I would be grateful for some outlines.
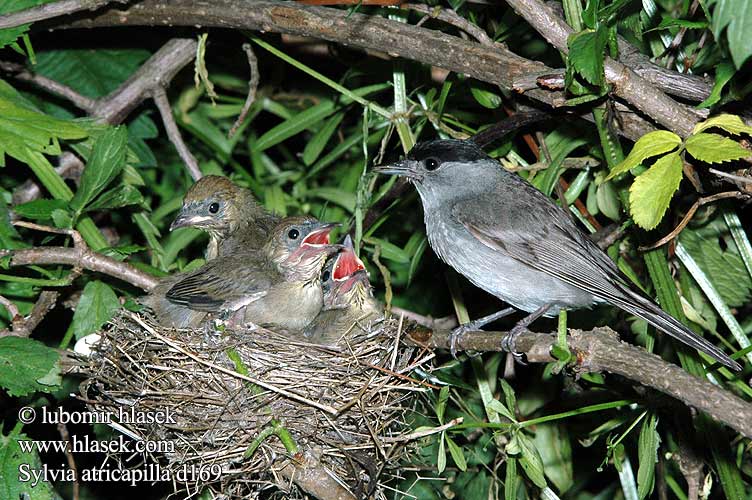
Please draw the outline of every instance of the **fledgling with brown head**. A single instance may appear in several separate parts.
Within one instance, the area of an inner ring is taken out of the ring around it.
[[[342,247],[329,244],[329,234],[336,224],[323,223],[309,217],[287,217],[274,227],[260,251],[238,253],[219,257],[186,276],[172,286],[166,294],[167,300],[174,304],[188,309],[227,316],[242,309],[244,322],[259,325],[271,325],[289,329],[300,329],[309,324],[322,308],[323,300],[320,277],[320,272],[328,256],[338,251]]]
[[[344,249],[328,261],[323,270],[321,279],[324,296],[324,305],[322,310],[312,323],[302,332],[311,342],[331,347],[344,344],[343,340],[364,328],[383,318],[384,312],[383,307],[373,295],[367,272],[363,263],[356,255],[349,234],[344,241]]]
[[[235,251],[256,250],[264,244],[271,229],[279,222],[278,218],[267,212],[255,199],[250,191],[237,185],[224,176],[210,175],[200,179],[187,191],[180,211],[170,227],[170,231],[182,227],[194,227],[208,233],[211,238],[205,255],[208,261],[220,255],[228,255]]]

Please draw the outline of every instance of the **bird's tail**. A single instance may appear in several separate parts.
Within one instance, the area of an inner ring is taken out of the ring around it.
[[[630,313],[643,319],[656,328],[668,334],[683,343],[707,354],[724,365],[736,371],[741,371],[741,366],[716,346],[698,335],[679,321],[659,308],[654,302],[641,294],[625,287],[621,289],[627,296],[616,304],[621,308]]]

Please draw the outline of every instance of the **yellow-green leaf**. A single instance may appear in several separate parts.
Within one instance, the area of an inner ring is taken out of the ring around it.
[[[701,133],[690,136],[686,141],[686,149],[691,155],[699,160],[710,163],[721,163],[727,161],[737,160],[744,157],[752,156],[752,152],[744,148],[732,139],[717,134],[707,133]]]
[[[681,138],[673,132],[661,130],[647,133],[637,141],[626,159],[616,166],[606,178],[608,180],[635,167],[640,164],[647,158],[669,152],[675,149],[681,144]]]
[[[722,114],[708,119],[696,125],[692,133],[697,134],[707,129],[714,127],[720,128],[734,135],[737,135],[743,133],[752,134],[752,128],[744,123],[739,116],[730,114]]]
[[[633,219],[640,227],[649,230],[657,226],[666,211],[673,195],[679,186],[682,176],[682,160],[678,153],[671,153],[657,160],[651,168],[636,178],[630,189],[630,209]]]

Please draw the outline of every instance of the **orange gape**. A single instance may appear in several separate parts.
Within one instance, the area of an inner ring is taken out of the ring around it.
[[[357,4],[366,5],[391,6],[397,6],[408,2],[401,0],[296,0],[298,3],[312,5],[359,5]]]

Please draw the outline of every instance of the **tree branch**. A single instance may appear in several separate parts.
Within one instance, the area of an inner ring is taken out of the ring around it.
[[[40,294],[29,315],[24,318],[16,317],[18,311],[14,304],[4,297],[0,296],[0,303],[6,306],[13,317],[10,330],[0,330],[0,337],[14,335],[12,336],[29,337],[38,324],[43,320],[46,315],[56,304],[58,293],[54,291],[44,290]]]
[[[172,110],[164,88],[160,87],[152,90],[152,95],[155,103],[159,111],[169,139],[174,146],[194,181],[199,180],[202,176],[197,161],[185,143],[179,130],[172,114]]]
[[[607,372],[619,375],[667,394],[690,406],[702,411],[747,437],[752,439],[752,404],[704,379],[697,378],[682,369],[639,347],[620,341],[616,333],[608,327],[601,327],[591,331],[571,330],[567,339],[570,350],[576,355],[578,369],[590,372]],[[549,352],[556,341],[556,335],[528,332],[524,332],[516,341],[516,350],[525,354],[528,362],[549,362],[556,361]],[[458,342],[458,350],[487,351],[501,351],[501,339],[507,332],[478,331],[465,334]],[[408,333],[407,338],[419,345],[434,348],[449,349],[449,332],[418,329]]]
[[[499,44],[489,47],[438,31],[414,26],[376,16],[372,16],[330,8],[302,5],[293,2],[255,1],[246,8],[239,8],[238,0],[144,0],[124,10],[109,9],[88,18],[78,15],[78,20],[62,26],[63,20],[48,27],[100,27],[133,25],[148,26],[195,26],[231,28],[273,32],[323,39],[352,47],[382,51],[394,57],[401,57],[440,67],[509,89],[513,88],[514,82],[523,75],[551,73],[555,71],[543,64],[520,57]],[[619,114],[620,133],[633,141],[655,128],[640,116],[627,110]],[[553,107],[561,106],[566,100],[563,92],[553,92],[538,88],[525,92],[525,96]]]
[[[0,29],[10,28],[38,21],[89,9],[93,10],[115,1],[121,3],[126,3],[130,0],[63,0],[55,2],[41,5],[20,11],[0,16]]]
[[[312,451],[296,453],[294,459],[290,461],[279,471],[282,476],[295,483],[306,493],[321,500],[352,500],[356,498],[350,491],[339,483],[333,476],[319,461]]]

